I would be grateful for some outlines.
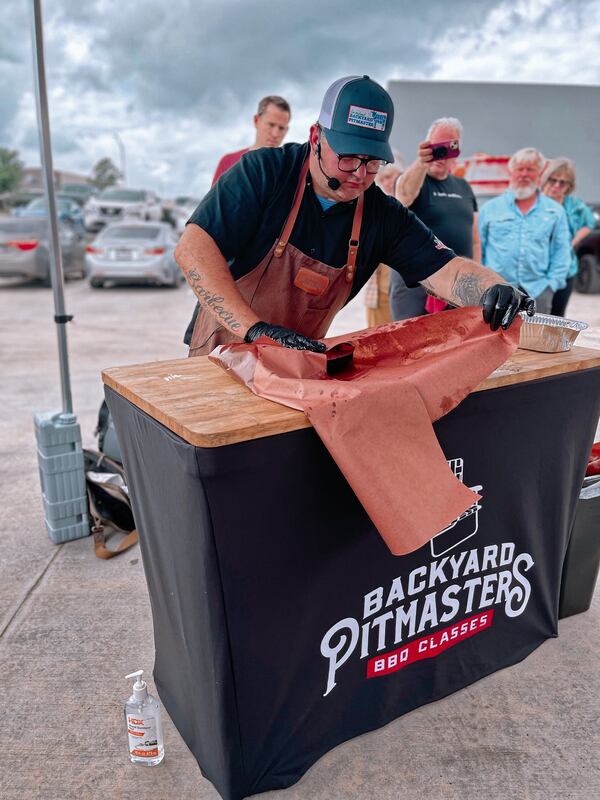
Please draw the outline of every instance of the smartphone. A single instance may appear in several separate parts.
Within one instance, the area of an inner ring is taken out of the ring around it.
[[[455,158],[460,154],[459,144],[459,140],[448,140],[450,141],[438,142],[432,145],[432,152],[433,160],[441,160]]]

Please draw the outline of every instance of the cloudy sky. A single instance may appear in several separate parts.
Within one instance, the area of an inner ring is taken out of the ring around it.
[[[258,99],[267,94],[281,94],[291,103],[293,115],[288,141],[303,141],[318,112],[323,92],[332,81],[345,74],[367,74],[385,85],[391,79],[436,79],[600,84],[600,3],[595,0],[374,0],[370,3],[347,0],[99,0],[82,5],[81,0],[42,0],[54,167],[88,173],[99,158],[107,156],[120,165],[116,133],[125,145],[128,185],[153,188],[165,197],[182,193],[200,195],[206,191],[220,155],[253,142],[252,116]],[[27,165],[40,164],[34,96],[29,14],[30,0],[2,0],[2,32],[0,36],[0,145],[18,150]]]

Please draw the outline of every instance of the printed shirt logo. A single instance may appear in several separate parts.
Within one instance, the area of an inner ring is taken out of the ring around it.
[[[445,249],[450,249],[436,236],[434,236],[434,245],[436,249],[440,250]]]
[[[445,197],[450,198],[463,199],[462,195],[455,192],[449,192],[433,190],[431,194],[435,197]]]
[[[348,112],[347,123],[353,125],[380,131],[384,131],[386,127],[388,114],[373,109],[369,109],[353,105],[351,105]]]

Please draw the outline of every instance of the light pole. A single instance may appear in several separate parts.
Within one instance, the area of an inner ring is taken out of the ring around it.
[[[119,147],[120,155],[120,163],[121,167],[120,169],[123,182],[126,184],[126,166],[125,147],[123,142],[119,134],[116,131],[113,136],[117,143]]]

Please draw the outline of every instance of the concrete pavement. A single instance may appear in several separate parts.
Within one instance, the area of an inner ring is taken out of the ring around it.
[[[219,797],[164,714],[166,758],[160,766],[150,770],[128,764],[122,706],[130,690],[124,674],[143,667],[152,685],[153,643],[150,610],[138,547],[106,563],[95,558],[90,538],[54,546],[44,528],[32,419],[34,412],[60,409],[60,390],[51,291],[15,281],[0,281],[0,347],[2,354],[0,441],[0,698],[0,797],[4,800],[55,800],[146,797],[156,800],[210,800]],[[600,795],[599,740],[599,644],[600,602],[597,597],[590,612],[561,621],[559,638],[547,642],[521,664],[495,674],[443,700],[410,713],[382,729],[345,743],[323,757],[295,787],[263,796],[285,800],[394,800],[405,795],[433,800],[591,800]],[[185,356],[181,335],[194,304],[187,286],[177,290],[133,288],[92,290],[81,280],[66,286],[66,306],[76,319],[68,328],[74,407],[82,428],[84,445],[94,446],[93,431],[102,394],[100,372],[103,367]],[[577,343],[600,346],[600,296],[574,295],[568,315],[588,321],[594,328]],[[333,333],[364,327],[364,313],[357,300],[337,317]]]

